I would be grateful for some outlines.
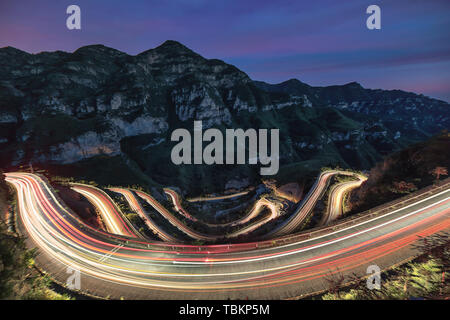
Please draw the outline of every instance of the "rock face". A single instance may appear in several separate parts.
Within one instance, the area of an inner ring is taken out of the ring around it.
[[[326,87],[313,87],[294,79],[275,85],[251,80],[246,74],[235,67],[215,59],[207,60],[176,41],[167,41],[158,47],[134,56],[100,45],[85,46],[72,53],[58,51],[29,54],[11,47],[0,48],[0,147],[2,151],[0,166],[33,162],[58,163],[71,163],[97,156],[110,157],[121,155],[133,160],[146,173],[152,175],[167,171],[165,178],[179,174],[178,169],[161,167],[169,162],[171,146],[170,135],[175,128],[184,127],[191,129],[193,120],[203,120],[203,128],[280,128],[280,165],[320,159],[316,165],[339,164],[362,168],[369,167],[383,155],[413,142],[423,140],[441,130],[450,128],[449,103],[394,89],[390,91],[365,89],[357,83]],[[225,180],[244,178],[240,172],[235,172]],[[192,169],[191,177],[199,180],[197,169]]]
[[[378,117],[380,125],[384,125],[391,130],[397,126],[400,130],[397,135],[399,139],[401,133],[411,129],[418,132],[412,133],[420,135],[420,131],[424,131],[425,135],[435,133],[443,129],[448,129],[450,126],[450,117],[449,104],[443,101],[429,98],[425,96],[399,90],[378,90],[365,89],[358,83],[354,82],[340,86],[318,87],[312,87],[294,79],[276,85],[272,85],[262,82],[255,82],[258,88],[271,92],[280,92],[288,94],[292,99],[297,98],[302,98],[304,106],[327,106],[335,108],[342,111],[348,111]],[[408,124],[408,128],[401,128],[398,123]]]

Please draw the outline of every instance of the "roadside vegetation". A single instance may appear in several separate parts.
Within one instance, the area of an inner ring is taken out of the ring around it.
[[[428,238],[423,238],[417,246],[422,253],[419,257],[409,262],[382,273],[381,287],[380,290],[371,290],[367,288],[366,279],[361,279],[355,276],[348,278],[341,276],[336,276],[328,278],[329,286],[329,292],[318,297],[319,299],[326,300],[377,300],[381,299],[388,300],[431,299],[448,299],[450,296],[450,245],[449,234],[445,234]],[[345,283],[353,283],[350,285],[342,285]]]
[[[20,300],[25,299],[54,300],[68,300],[72,298],[66,294],[59,294],[52,289],[53,285],[51,279],[47,276],[40,273],[35,267],[35,263],[36,251],[26,249],[24,238],[8,231],[4,214],[10,205],[15,206],[12,192],[4,180],[3,172],[0,172],[0,208],[1,212],[0,227],[0,299]]]

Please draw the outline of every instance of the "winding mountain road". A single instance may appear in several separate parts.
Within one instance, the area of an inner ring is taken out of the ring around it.
[[[122,235],[132,237],[144,238],[132,225],[126,218],[119,208],[115,204],[111,198],[101,189],[89,185],[73,183],[71,189],[81,194],[82,195],[97,208],[108,231],[114,234]]]
[[[37,175],[25,173],[6,173],[6,180],[16,188],[19,212],[18,229],[28,236],[27,246],[40,248],[35,262],[58,282],[65,283],[68,277],[68,267],[79,270],[81,275],[81,292],[101,297],[136,299],[277,299],[303,295],[327,289],[329,276],[354,274],[363,275],[369,265],[376,264],[382,269],[386,268],[417,254],[419,238],[450,230],[450,182],[426,192],[417,197],[399,202],[395,205],[373,212],[364,219],[355,220],[355,224],[336,225],[326,233],[314,232],[290,236],[282,241],[275,240],[246,244],[207,246],[194,246],[145,241],[140,239],[106,233],[86,226],[62,204],[46,181]]]
[[[309,214],[311,213],[317,202],[324,194],[333,176],[338,175],[356,176],[361,177],[361,176],[351,172],[334,170],[329,170],[321,173],[308,193],[300,203],[297,208],[291,216],[285,220],[277,227],[266,235],[265,238],[276,237],[290,234],[296,231],[304,221]],[[330,206],[329,210],[334,210],[334,208]]]
[[[130,190],[122,188],[108,188],[112,191],[120,194],[124,196],[133,211],[136,212],[150,230],[156,234],[161,240],[171,242],[182,242],[181,240],[165,231],[156,223],[152,220],[148,214],[141,205],[135,195]]]
[[[344,197],[352,190],[359,187],[367,178],[357,175],[358,181],[349,181],[337,184],[331,188],[326,211],[319,223],[319,226],[323,226],[327,225],[341,217],[343,213]]]
[[[146,201],[175,227],[193,239],[205,241],[215,241],[219,239],[232,239],[244,234],[250,233],[269,221],[278,216],[279,209],[275,204],[264,198],[258,200],[248,214],[241,219],[237,220],[234,222],[223,224],[204,224],[210,227],[221,227],[238,225],[249,221],[257,216],[260,211],[265,207],[269,208],[271,214],[240,229],[228,234],[212,235],[201,233],[187,226],[151,196],[143,191],[134,190],[138,196]],[[183,212],[185,217],[191,216],[186,210],[182,208],[178,194],[172,190],[170,190],[174,202],[174,206]],[[201,221],[197,219],[195,220],[189,219],[201,223]]]

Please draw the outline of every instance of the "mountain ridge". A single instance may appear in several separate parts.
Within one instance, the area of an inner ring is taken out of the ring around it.
[[[218,59],[207,59],[178,42],[170,40],[155,48],[144,51],[134,56],[102,45],[84,46],[70,53],[60,51],[31,54],[9,47],[0,49],[0,110],[0,146],[3,154],[0,165],[7,166],[35,163],[65,165],[89,161],[94,157],[127,159],[128,166],[132,160],[134,169],[162,184],[183,185],[205,180],[205,188],[222,188],[222,184],[209,181],[240,179],[258,180],[257,168],[249,166],[233,167],[209,166],[202,168],[172,165],[169,160],[171,146],[170,133],[181,126],[192,130],[193,120],[202,120],[204,128],[280,128],[280,160],[283,167],[278,178],[289,177],[294,178],[325,165],[335,165],[367,169],[384,155],[415,142],[422,141],[450,126],[448,103],[423,96],[398,90],[365,89],[357,82],[334,86],[314,87],[295,79],[276,84],[254,81],[243,71]]]
[[[232,66],[237,69],[235,66],[227,63],[223,60],[215,58],[209,59],[203,57],[188,47],[175,40],[167,40],[155,47],[148,49],[136,54],[129,54],[123,51],[101,44],[92,44],[83,46],[77,49],[72,52],[59,50],[53,51],[43,51],[35,53],[30,53],[24,50],[19,49],[12,46],[0,47],[0,54],[5,51],[18,52],[25,55],[38,56],[40,55],[55,54],[71,55],[81,50],[85,50],[97,48],[102,48],[103,52],[105,50],[132,57],[145,56],[147,53],[164,49],[169,48],[169,50],[180,49],[183,51],[188,52],[205,60],[219,62]],[[296,78],[292,78],[278,83],[271,83],[266,81],[256,80],[251,80],[258,84],[270,86],[281,86],[289,83],[296,82],[310,88],[322,88],[345,87],[352,86],[367,90],[377,90],[406,93],[421,96],[441,102],[448,103],[447,101],[438,98],[434,98],[421,93],[411,91],[407,91],[399,89],[365,88],[358,81],[353,81],[339,85],[335,85],[313,86],[303,82]]]

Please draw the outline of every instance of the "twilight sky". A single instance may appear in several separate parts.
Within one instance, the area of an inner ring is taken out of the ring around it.
[[[156,46],[169,39],[178,41],[207,58],[218,58],[237,66],[255,79],[275,83],[294,78],[312,85],[330,85],[358,81],[366,88],[400,89],[415,92],[450,101],[450,0],[399,0],[383,1],[361,0],[293,0],[135,0],[131,1],[115,0],[63,0],[59,1],[39,0],[0,0],[0,47],[11,46],[29,52],[62,50],[71,52],[84,45],[100,43],[131,54],[136,54]],[[66,25],[66,7],[74,3],[81,7],[82,30],[67,30]],[[366,7],[374,3],[381,7],[381,30],[367,30],[366,25]]]

